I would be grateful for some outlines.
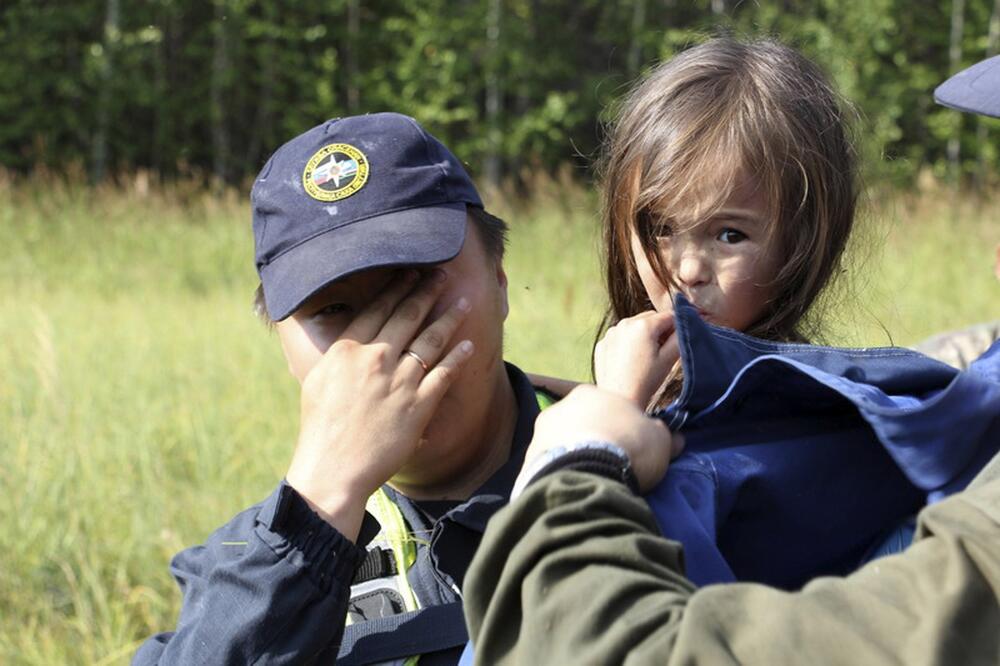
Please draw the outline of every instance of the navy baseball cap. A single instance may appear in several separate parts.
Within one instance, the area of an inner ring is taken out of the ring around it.
[[[949,78],[935,89],[934,98],[940,104],[962,111],[971,112],[1000,118],[1000,56],[995,56],[979,62]]]
[[[413,119],[396,113],[381,113],[330,120],[303,133],[278,149],[260,172],[251,192],[256,267],[262,283],[267,313],[275,322],[287,318],[310,296],[332,282],[359,271],[379,267],[434,264],[450,260],[460,252],[465,238],[466,206],[484,206],[474,186],[457,158]]]

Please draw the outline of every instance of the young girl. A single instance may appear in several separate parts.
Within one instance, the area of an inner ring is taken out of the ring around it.
[[[723,37],[690,49],[654,69],[624,100],[611,129],[601,170],[603,183],[603,229],[609,304],[594,352],[595,381],[647,407],[662,406],[677,396],[682,383],[672,317],[674,295],[683,293],[706,321],[768,340],[804,343],[811,337],[802,319],[834,274],[852,227],[858,193],[855,154],[847,135],[841,101],[819,68],[793,49],[771,41],[741,42]]]
[[[836,94],[818,68],[794,50],[771,41],[742,42],[720,38],[690,49],[657,68],[625,99],[613,125],[603,163],[604,231],[609,308],[593,358],[596,384],[655,414],[684,437],[686,452],[646,496],[665,535],[684,544],[691,578],[700,584],[749,579],[793,589],[815,576],[851,572],[870,548],[924,504],[960,489],[997,449],[997,442],[981,435],[995,416],[978,396],[985,394],[978,381],[914,352],[897,349],[848,350],[809,345],[803,319],[835,272],[852,227],[857,197],[855,159]]]
[[[523,493],[492,519],[466,577],[466,621],[482,663],[696,663],[862,663],[942,658],[954,645],[958,661],[996,662],[996,619],[975,626],[974,619],[996,616],[998,586],[982,554],[998,552],[997,519],[978,520],[996,499],[977,499],[1000,465],[1000,347],[995,345],[962,373],[917,353],[898,349],[847,350],[780,342],[805,338],[799,321],[831,274],[849,231],[855,198],[851,159],[832,94],[808,63],[781,46],[717,41],[689,52],[659,69],[634,92],[614,128],[605,172],[610,303],[606,337],[597,351],[598,378],[614,370],[606,358],[612,350],[626,362],[643,353],[669,366],[672,354],[662,338],[673,330],[671,290],[684,295],[695,307],[683,304],[674,312],[687,374],[684,391],[664,412],[686,411],[687,452],[666,467],[672,434],[625,399],[585,386],[539,416],[517,488]],[[895,510],[897,519],[922,501],[914,489],[939,497],[960,488],[991,458],[977,480],[978,489],[932,506],[922,518],[921,543],[898,557],[868,567],[844,580],[811,577],[852,571],[866,538],[894,520],[886,505],[910,494]],[[980,70],[940,97],[994,112],[999,106]],[[752,584],[693,586],[739,579],[785,588],[790,594]],[[976,536],[953,535],[951,531],[981,525],[988,529]],[[625,484],[646,491],[651,513]],[[934,512],[955,510],[954,521]]]

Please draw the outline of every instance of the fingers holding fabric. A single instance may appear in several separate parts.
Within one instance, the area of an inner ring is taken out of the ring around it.
[[[620,321],[608,331],[595,349],[595,373],[597,385],[627,398],[642,408],[646,407],[679,357],[679,353],[672,313],[649,311]]]

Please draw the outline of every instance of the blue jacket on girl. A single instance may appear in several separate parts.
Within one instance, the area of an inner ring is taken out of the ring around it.
[[[682,295],[675,300],[676,325],[684,373],[682,395],[658,416],[686,437],[686,451],[672,463],[664,479],[646,496],[665,536],[683,543],[688,577],[698,585],[742,579],[794,590],[816,575],[846,574],[856,569],[865,554],[891,530],[927,504],[963,488],[1000,448],[1000,344],[996,344],[964,373],[913,351],[896,348],[850,349],[768,342],[703,322]]]

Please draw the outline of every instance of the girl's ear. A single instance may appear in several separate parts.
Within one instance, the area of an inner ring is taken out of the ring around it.
[[[502,262],[498,260],[496,263],[496,277],[500,294],[503,318],[505,321],[509,313],[508,284],[508,279],[505,271],[503,267]]]

